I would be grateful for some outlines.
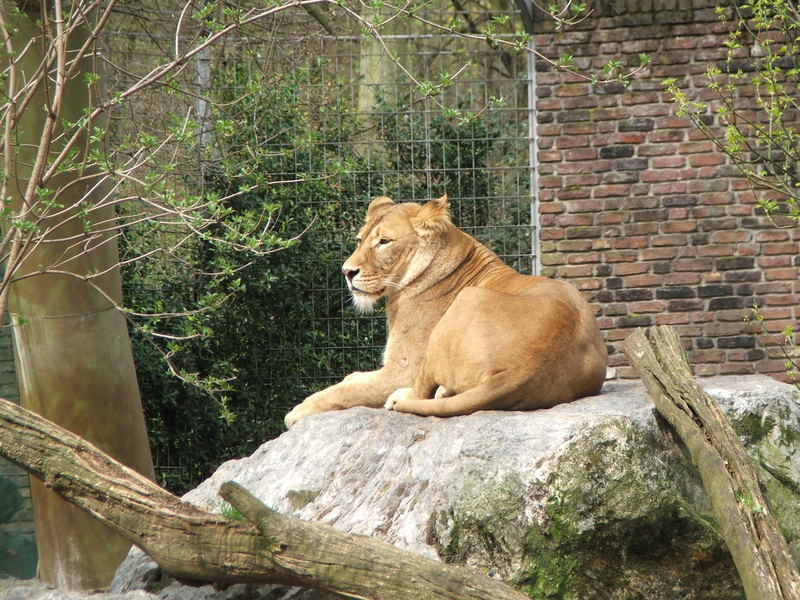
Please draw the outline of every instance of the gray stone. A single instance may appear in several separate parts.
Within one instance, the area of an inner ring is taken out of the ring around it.
[[[362,408],[313,416],[247,458],[223,464],[215,475],[185,497],[208,510],[223,510],[216,491],[224,481],[237,481],[279,512],[329,524],[344,531],[375,536],[415,552],[479,569],[517,585],[535,598],[657,599],[726,599],[741,597],[735,570],[714,522],[696,470],[660,418],[638,382],[608,382],[601,395],[547,410],[525,413],[486,412],[453,419],[423,418]],[[797,508],[800,488],[800,391],[765,376],[702,379],[702,385],[719,401],[758,463],[773,506],[794,549],[799,550],[800,526]],[[294,590],[291,597],[315,600],[324,596],[314,592]],[[279,595],[283,590],[265,586],[263,593]]]
[[[223,482],[235,480],[278,511],[354,533],[370,535],[426,556],[466,565],[506,580],[535,598],[605,600],[728,600],[742,597],[735,570],[711,514],[698,474],[665,423],[658,417],[639,382],[608,382],[601,395],[551,409],[525,413],[487,412],[450,419],[428,418],[363,408],[313,415],[246,458],[225,463],[213,476],[184,498],[204,508],[220,512],[224,507],[216,492]],[[772,505],[795,552],[800,550],[800,451],[800,391],[764,376],[708,378],[700,382],[719,402],[757,462]],[[235,586],[219,592],[210,587],[192,588],[162,577],[156,565],[136,549],[119,569],[111,591],[148,590],[161,600],[320,600],[332,597],[315,592],[271,586]]]
[[[7,600],[129,600],[158,600],[156,596],[142,591],[134,591],[122,593],[100,593],[72,592],[60,590],[36,580],[0,579],[0,599]]]

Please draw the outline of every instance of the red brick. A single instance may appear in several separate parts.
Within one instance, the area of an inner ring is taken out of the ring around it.
[[[601,250],[609,250],[612,246],[612,240],[604,239],[596,239],[592,241],[592,249]]]
[[[687,183],[682,181],[680,182],[655,183],[650,187],[650,191],[653,195],[660,196],[665,196],[673,194],[684,194],[687,190]]]
[[[585,97],[589,95],[589,84],[581,84],[571,83],[554,88],[555,95],[564,97],[567,96],[583,96]]]
[[[652,159],[651,164],[652,168],[658,169],[659,168],[680,168],[686,166],[686,158],[682,156],[659,156]]]
[[[691,167],[712,166],[723,164],[726,162],[726,158],[722,155],[714,153],[707,153],[705,154],[697,154],[689,156],[689,163]]]
[[[598,212],[603,209],[603,203],[599,200],[577,200],[566,203],[567,212],[573,213]]]
[[[613,328],[615,326],[614,319],[607,317],[600,317],[596,318],[597,327],[601,330],[605,330]]]
[[[760,315],[766,320],[773,319],[783,319],[792,318],[794,310],[790,307],[762,307],[759,311]],[[799,306],[797,310],[800,310]]]
[[[718,363],[724,360],[725,354],[724,350],[710,349],[705,350],[694,350],[689,352],[689,358],[692,363]]]
[[[674,117],[667,117],[671,112],[671,107],[660,104],[649,104],[645,105],[641,105],[630,107],[630,116],[635,117],[654,117],[664,119],[671,119],[670,123],[673,123]],[[656,129],[664,129],[664,125],[656,125]]]
[[[599,175],[568,175],[564,177],[564,187],[581,186],[597,186],[600,180]]]
[[[681,129],[686,130],[691,127],[691,122],[687,117],[665,116],[664,117],[656,118],[655,123],[657,129]]]
[[[538,184],[539,182],[539,186],[544,188],[551,187],[557,188],[563,186],[563,178],[555,176],[547,176],[545,177],[539,177]]]
[[[733,244],[709,244],[711,245],[699,246],[697,249],[698,255],[703,256],[731,256],[733,253]]]
[[[765,231],[760,231],[756,233],[755,241],[759,242],[773,242],[784,241],[789,240],[789,232],[785,230],[769,230]]]
[[[666,302],[659,300],[655,300],[651,301],[646,301],[632,302],[630,306],[631,310],[636,313],[662,313],[666,308]]]
[[[670,221],[661,224],[661,231],[664,233],[679,233],[692,232],[697,230],[697,221],[691,220],[680,220],[676,221]]]
[[[795,258],[800,252],[800,231],[778,230],[763,216],[754,215],[754,195],[747,182],[705,136],[686,119],[678,116],[660,81],[671,75],[679,77],[692,98],[704,97],[706,85],[701,49],[715,63],[727,34],[724,22],[671,23],[669,31],[656,25],[620,27],[620,17],[590,17],[571,35],[543,33],[539,47],[554,57],[564,50],[573,53],[582,67],[597,70],[607,60],[596,52],[608,52],[624,61],[633,60],[635,52],[654,52],[668,44],[674,49],[654,57],[646,78],[638,79],[623,93],[596,93],[583,79],[554,71],[536,75],[544,96],[538,102],[551,110],[540,111],[540,192],[542,223],[542,246],[551,264],[542,269],[547,274],[564,273],[594,302],[605,339],[618,347],[610,359],[621,377],[634,376],[617,344],[629,334],[630,315],[648,315],[655,324],[673,324],[691,349],[697,375],[733,372],[781,373],[781,363],[761,358],[750,349],[697,348],[695,341],[704,337],[747,335],[748,304],[758,298],[771,329],[800,319],[800,279]],[[661,298],[671,286],[692,290],[701,284],[730,288],[731,294],[716,299],[713,313],[709,311],[710,298]],[[641,170],[630,170],[619,158],[598,159],[603,146],[630,146]],[[665,11],[675,0],[659,0],[653,11]],[[704,3],[696,18],[714,17]],[[542,23],[538,26],[552,31],[552,24]],[[654,218],[642,221],[643,210]],[[747,269],[734,268],[738,259]],[[723,131],[716,122],[711,131]],[[706,0],[691,0],[696,7]]]
[[[787,319],[783,320],[766,320],[761,323],[765,330],[771,333],[780,333],[790,326],[794,327],[798,324],[792,319]]]
[[[605,212],[595,215],[595,222],[600,225],[607,224],[619,224],[624,222],[628,218],[628,214],[624,212]]]
[[[575,253],[567,255],[567,264],[600,263],[602,258],[599,252],[584,252],[580,253]]]
[[[614,270],[613,268],[614,275],[618,276],[636,274],[640,274],[648,272],[650,268],[650,265],[642,262],[632,262],[630,263],[621,263],[614,265]]]
[[[686,323],[690,323],[690,313],[669,313],[665,312],[660,314],[655,315],[655,323],[658,325],[673,325]]]
[[[540,202],[538,207],[540,214],[547,214],[551,213],[556,214],[564,212],[565,203],[560,202],[553,201],[549,202]]]
[[[625,262],[633,262],[638,260],[638,255],[636,251],[609,251],[605,253],[606,262],[610,263]]]
[[[558,191],[558,198],[565,201],[577,199],[589,198],[593,187],[587,186],[575,186],[568,188],[563,188]]]
[[[728,207],[728,214],[735,216],[748,216],[752,215],[753,211],[752,207],[747,205],[736,204]]]
[[[652,182],[675,181],[684,179],[681,170],[673,169],[661,169],[657,170],[649,170],[642,173],[641,181],[645,182]]]
[[[537,151],[537,158],[538,162],[542,163],[549,162],[560,162],[563,158],[563,153],[556,151]]]
[[[719,375],[740,374],[751,374],[756,372],[752,362],[725,362],[719,365]]]
[[[676,271],[690,271],[707,272],[711,270],[712,263],[712,259],[708,258],[681,258],[672,262],[673,269]]]
[[[648,142],[657,143],[661,144],[673,142],[683,142],[687,136],[686,130],[676,129],[673,130],[663,129],[653,131],[648,134]],[[677,151],[677,145],[671,144],[676,147],[674,151]]]
[[[556,246],[559,252],[584,252],[589,250],[592,248],[592,244],[591,240],[565,240],[557,242]]]
[[[773,294],[767,295],[762,298],[765,304],[769,306],[792,306],[800,302],[800,294]]]
[[[793,265],[794,257],[787,255],[775,255],[769,256],[759,257],[755,263],[760,267],[788,267]],[[782,276],[777,279],[784,279]]]
[[[597,158],[598,152],[596,148],[577,148],[573,149],[567,150],[562,153],[564,160],[571,161],[577,161],[594,160]]]
[[[692,365],[692,369],[695,376],[700,377],[708,377],[718,375],[718,366],[714,363],[703,363]]]
[[[663,247],[659,248],[647,248],[642,250],[641,256],[643,260],[668,260],[674,258],[677,253],[677,249],[673,247]]]
[[[589,137],[585,136],[558,137],[556,141],[556,148],[561,149],[570,148],[585,147],[589,146]]]
[[[576,161],[574,162],[565,162],[554,166],[554,173],[558,175],[586,174],[595,172],[602,169],[598,166],[597,162],[589,161]]]
[[[540,226],[545,228],[552,227],[556,225],[556,215],[550,214],[544,214],[540,216],[539,222]]]
[[[630,186],[628,185],[617,184],[617,185],[612,184],[610,185],[602,185],[595,188],[593,192],[593,197],[598,198],[602,198],[616,196],[627,196],[630,192]]]
[[[610,137],[610,143],[615,144],[640,144],[644,142],[646,138],[645,132],[621,132]]]
[[[623,237],[614,241],[614,249],[626,249],[645,248],[648,244],[648,239],[643,236],[626,236],[627,237]]]
[[[593,219],[591,214],[561,214],[553,217],[556,224],[561,227],[574,226],[587,226],[593,224]],[[544,227],[545,223],[544,218],[549,215],[542,215],[541,219],[541,223]]]
[[[800,245],[794,242],[789,242],[787,243],[765,243],[762,247],[762,253],[767,255],[780,254],[787,254],[796,255],[800,250]]]
[[[577,279],[571,280],[571,283],[581,291],[586,291],[602,289],[605,286],[602,280],[595,278],[590,278],[588,279]]]
[[[768,280],[789,280],[796,281],[798,278],[798,268],[793,267],[791,268],[781,268],[765,269],[765,278]]]
[[[792,292],[792,282],[776,281],[774,282],[756,284],[755,289],[756,294],[787,294]]]
[[[692,193],[721,192],[727,191],[729,189],[730,183],[727,178],[716,178],[718,179],[706,180],[692,180],[688,181],[687,190]],[[710,202],[712,197],[702,198],[703,201]],[[720,198],[719,202],[723,202]]]
[[[623,287],[627,288],[638,287],[650,287],[660,285],[662,285],[664,280],[664,275],[641,274],[643,275],[634,275],[623,277]]]
[[[713,142],[705,140],[707,141],[695,141],[679,144],[677,151],[680,154],[696,154],[713,152],[714,148]]]
[[[652,239],[652,246],[683,246],[687,245],[687,236],[675,234],[673,235],[663,235],[657,236]]]
[[[729,243],[727,242],[742,242],[750,240],[752,237],[752,232],[739,230],[734,231],[715,231],[711,233],[710,240],[713,242]]]
[[[572,265],[560,266],[556,268],[556,273],[557,277],[571,278],[578,277],[586,277],[591,276],[593,272],[592,265]]]
[[[564,231],[556,228],[544,228],[540,230],[540,240],[555,240],[564,239],[565,235]]]

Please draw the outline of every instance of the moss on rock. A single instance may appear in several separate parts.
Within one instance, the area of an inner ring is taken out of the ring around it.
[[[441,555],[448,561],[479,565],[509,580],[535,600],[655,600],[681,598],[711,600],[731,600],[742,597],[735,568],[702,502],[690,501],[682,491],[699,487],[695,471],[686,465],[678,448],[665,449],[665,442],[635,423],[624,419],[606,419],[579,435],[553,462],[540,468],[543,478],[527,489],[518,477],[475,472],[459,503],[442,513],[437,521]],[[525,497],[538,499],[538,510],[525,510]]]

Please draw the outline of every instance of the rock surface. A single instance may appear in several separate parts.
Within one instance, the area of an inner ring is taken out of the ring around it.
[[[216,493],[222,482],[235,480],[277,511],[328,524],[345,531],[378,537],[415,552],[479,569],[510,582],[534,598],[618,600],[723,600],[742,598],[733,564],[716,529],[697,473],[637,382],[608,382],[601,395],[547,410],[524,413],[488,412],[450,419],[426,418],[363,408],[312,416],[246,458],[227,463],[185,498],[215,512],[224,508]],[[709,378],[700,382],[719,402],[758,462],[774,509],[795,552],[800,551],[800,391],[764,376]],[[155,564],[134,550],[118,571],[111,591],[149,590],[123,600],[262,600],[282,598],[317,600],[329,597],[316,592],[265,586],[234,586],[220,593],[209,587],[192,588],[163,578]]]

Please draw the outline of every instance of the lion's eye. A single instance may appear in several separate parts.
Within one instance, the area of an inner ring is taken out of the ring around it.
[[[380,238],[377,244],[378,246],[382,246],[390,243],[391,241],[391,240],[384,238]]]

